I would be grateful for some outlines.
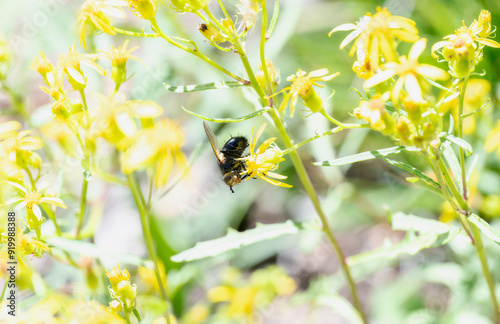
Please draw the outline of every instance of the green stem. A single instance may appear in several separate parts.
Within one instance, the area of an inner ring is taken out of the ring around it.
[[[462,119],[464,104],[464,100],[467,84],[470,76],[466,76],[463,82],[460,94],[458,112],[458,137],[462,139],[463,137],[463,117]],[[466,202],[468,199],[467,187],[466,183],[465,160],[464,150],[460,145],[459,150],[459,157],[461,168],[462,174],[462,178],[463,198]]]
[[[139,212],[142,226],[143,235],[148,253],[149,257],[154,263],[154,270],[157,281],[159,286],[161,298],[165,300],[167,307],[166,316],[167,324],[170,324],[169,307],[169,300],[164,286],[161,277],[159,268],[158,259],[153,242],[153,238],[149,224],[149,214],[145,204],[145,201],[136,178],[134,174],[132,173],[127,175],[128,184],[133,196]]]
[[[494,281],[488,265],[487,258],[485,250],[479,230],[474,223],[469,222],[472,229],[472,233],[475,239],[475,243],[474,246],[481,263],[482,270],[485,278],[487,282],[493,306],[493,312],[494,310],[493,319],[494,319],[493,323],[500,323],[500,310],[495,291],[495,283]]]
[[[80,233],[82,228],[85,215],[86,211],[86,200],[88,188],[88,181],[84,176],[83,180],[81,192],[80,203],[80,207],[78,217],[78,221],[76,231],[76,238],[79,238]]]
[[[325,109],[321,109],[320,112],[324,117],[334,124],[335,124],[340,127],[343,127],[343,124],[339,121],[334,118],[325,111]]]
[[[304,188],[309,196],[322,223],[322,228],[335,251],[339,260],[343,272],[347,280],[350,291],[353,299],[354,305],[362,317],[363,323],[367,323],[358,295],[356,286],[351,274],[344,255],[338,243],[330,226],[327,218],[322,209],[319,199],[311,181],[297,151],[293,150],[289,152],[289,154],[295,169]],[[293,147],[292,142],[285,128],[275,110],[271,110],[269,114],[273,120],[277,129],[278,130],[287,149]]]
[[[112,27],[115,32],[125,35],[135,37],[143,37],[156,38],[161,36],[157,33],[153,34],[149,34],[142,32],[141,33],[137,32],[130,31],[121,29],[116,27]]]
[[[325,132],[321,134],[316,135],[307,139],[288,148],[284,150],[283,151],[283,155],[285,155],[297,149],[306,144],[319,138],[337,133],[345,129],[346,129],[366,128],[370,126],[366,124],[342,124],[342,127],[337,127]]]
[[[142,319],[139,313],[135,307],[133,310],[133,312],[139,323],[140,321],[141,323]]]
[[[88,128],[90,125],[90,117],[89,115],[87,103],[85,94],[83,89],[82,89],[80,90],[79,91],[81,96],[84,109],[85,118],[86,120],[86,124],[85,124]]]
[[[159,35],[169,43],[191,54],[196,56],[222,72],[242,83],[249,84],[249,81],[242,78],[238,76],[227,70],[212,60],[208,57],[201,53],[196,49],[192,49],[184,45],[177,42],[173,39],[164,33],[159,27],[155,18],[150,20],[153,27]]]
[[[269,100],[268,106],[272,108],[273,102],[272,94],[273,90],[266,62],[265,55],[265,46],[267,39],[266,40],[267,22],[267,8],[266,1],[261,1],[262,11],[262,22],[260,42],[260,55],[261,65],[265,78],[268,92]]]

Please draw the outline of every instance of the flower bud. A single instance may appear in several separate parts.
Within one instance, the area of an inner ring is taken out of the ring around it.
[[[491,13],[487,10],[481,10],[480,14],[479,15],[478,22],[482,29],[478,36],[484,38],[488,37],[491,33],[491,28],[492,30],[491,23]]]
[[[314,113],[316,113],[322,110],[323,110],[323,103],[322,99],[318,94],[313,87],[310,87],[305,93],[300,95],[300,96],[303,100],[303,104],[307,107]]]
[[[124,280],[117,284],[117,291],[119,295],[126,298],[127,299],[131,300],[135,299],[136,295],[136,287],[130,283],[130,280]]]
[[[210,0],[171,0],[172,3],[175,8],[180,12],[195,12],[206,7],[209,4]]]
[[[40,169],[42,164],[42,160],[40,155],[39,154],[35,152],[31,152],[28,162],[28,166],[34,169]]]
[[[152,0],[128,0],[128,1],[133,13],[141,18],[148,20],[155,18],[156,13],[158,5],[156,1]]]
[[[53,116],[54,119],[60,122],[64,122],[69,118],[70,114],[70,110],[68,102],[63,98],[59,100],[58,100],[53,103],[51,108]]]
[[[109,311],[116,313],[119,313],[122,309],[123,308],[121,302],[117,300],[112,300],[109,304],[109,308],[108,306]]]
[[[221,34],[217,28],[212,24],[211,23],[207,24],[203,23],[198,25],[198,29],[203,36],[209,40],[209,41],[218,43],[219,42],[224,41],[224,40]]]

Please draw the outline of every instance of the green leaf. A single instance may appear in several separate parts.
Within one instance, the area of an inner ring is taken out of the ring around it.
[[[444,223],[437,220],[426,218],[421,217],[410,214],[406,214],[401,212],[395,212],[391,217],[391,221],[392,229],[395,230],[414,231],[427,234],[428,233],[438,234],[442,234],[451,231],[452,229],[450,226]]]
[[[362,318],[360,314],[350,302],[349,302],[343,297],[337,294],[332,294],[334,295],[322,296],[318,297],[315,301],[317,304],[329,307],[333,309],[337,313],[341,315],[351,323],[358,324],[362,324],[363,322]]]
[[[468,117],[472,116],[478,113],[479,112],[489,104],[491,100],[489,97],[481,106],[481,107],[469,113],[465,114],[462,115],[461,118],[464,119]]]
[[[349,266],[354,266],[368,261],[393,259],[405,254],[414,255],[424,249],[440,246],[446,244],[456,237],[459,231],[455,231],[439,234],[422,234],[417,236],[415,232],[412,231],[408,232],[403,240],[397,244],[393,244],[389,241],[385,242],[384,247],[369,252],[356,255],[348,258],[347,261]]]
[[[440,185],[435,181],[431,178],[429,177],[421,171],[414,167],[408,164],[398,161],[392,160],[387,158],[383,158],[384,160],[390,164],[408,172],[414,175],[426,183],[434,187],[439,189]]]
[[[431,219],[422,218],[414,215],[409,215],[399,212],[392,215],[391,220],[392,226],[394,230],[403,230],[407,231],[405,238],[397,244],[393,244],[387,239],[383,247],[372,251],[353,256],[347,259],[349,265],[354,266],[365,262],[377,260],[388,260],[396,258],[402,255],[414,255],[424,249],[436,247],[446,244],[456,237],[460,231],[459,229],[454,229],[444,223]]]
[[[280,236],[291,234],[295,234],[304,227],[301,224],[295,223],[290,220],[284,223],[274,224],[257,224],[256,228],[244,231],[245,232],[238,232],[230,228],[226,236],[213,240],[197,243],[194,247],[171,257],[171,260],[175,262],[186,262],[216,256],[228,251],[233,250],[259,242],[266,240],[273,239]]]
[[[275,4],[273,10],[273,15],[268,29],[265,36],[267,40],[270,37],[276,26],[279,14],[279,10],[280,6],[279,4],[279,0],[275,0]]]
[[[163,83],[164,87],[169,91],[180,93],[184,93],[201,91],[217,89],[223,89],[236,87],[247,86],[246,84],[236,81],[219,81],[215,82],[197,85],[175,86],[170,85],[166,83]]]
[[[469,143],[462,139],[458,137],[456,137],[450,134],[444,133],[443,133],[439,136],[445,138],[451,142],[461,147],[466,151],[467,155],[468,156],[472,154],[473,152],[472,146]]]
[[[251,114],[235,118],[212,118],[203,116],[188,110],[186,108],[182,107],[182,109],[188,113],[204,120],[209,121],[221,123],[239,122],[244,121],[253,118],[267,112],[271,110],[273,108],[263,108]]]
[[[461,169],[460,164],[456,155],[449,142],[445,145],[442,156],[444,157],[444,160],[448,166],[450,168],[451,172],[455,178],[455,181],[458,186],[458,190],[463,193],[462,183],[461,178],[462,180],[462,173]]]
[[[86,241],[72,239],[60,237],[50,237],[45,241],[51,246],[70,253],[73,253],[84,256],[88,256],[98,258],[110,258],[128,264],[136,265],[141,266],[145,264],[146,260],[140,258],[130,254],[123,253],[119,253],[102,249],[94,244]]]
[[[475,225],[476,225],[479,230],[487,237],[491,240],[499,245],[500,245],[500,232],[494,228],[476,214],[472,214],[472,215],[468,217],[468,220]]]
[[[421,150],[417,147],[401,146],[397,146],[395,147],[387,148],[385,149],[368,151],[340,158],[334,160],[330,160],[319,162],[313,162],[314,165],[321,166],[339,166],[372,159],[388,156],[394,154],[398,154],[402,152],[416,152]]]

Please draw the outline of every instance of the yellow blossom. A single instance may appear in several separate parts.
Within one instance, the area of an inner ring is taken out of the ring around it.
[[[487,137],[484,146],[485,144],[485,149],[488,153],[495,151],[493,150],[497,150],[498,155],[500,156],[500,121],[497,121],[497,123],[496,127],[492,130],[490,132]]]
[[[128,2],[131,12],[138,17],[141,18],[148,20],[155,18],[156,13],[158,6],[157,2],[154,0],[128,0]]]
[[[81,54],[77,52],[75,44],[69,48],[68,53],[64,54],[60,54],[58,62],[58,66],[66,75],[68,79],[74,90],[80,90],[86,87],[86,77],[81,69],[81,65],[84,65],[93,69],[102,75],[105,75],[105,71],[101,66],[94,62],[97,56],[88,54]]]
[[[175,9],[180,12],[193,12],[193,13],[208,6],[211,0],[170,0]]]
[[[127,48],[129,41],[127,39],[123,45],[116,48],[112,45],[110,51],[106,52],[107,51],[97,50],[101,52],[100,56],[108,58],[112,64],[111,78],[117,84],[117,88],[122,83],[127,80],[126,73],[126,63],[128,59],[132,59],[140,62],[144,64],[139,58],[130,54],[139,48],[138,46],[128,49]]]
[[[17,134],[17,130],[21,128],[22,126],[19,122],[15,121],[11,121],[0,124],[0,140],[16,136]]]
[[[389,92],[387,92],[382,95],[377,94],[368,101],[361,99],[359,106],[354,111],[354,116],[359,119],[363,119],[370,123],[371,127],[376,130],[380,131],[388,135],[392,134],[394,127],[394,123],[392,120],[391,116],[388,115],[385,109],[385,103],[389,98]]]
[[[390,62],[383,65],[381,71],[364,82],[364,88],[368,89],[388,80],[397,74],[398,79],[391,91],[391,100],[395,105],[398,101],[404,86],[409,97],[415,102],[420,102],[424,101],[420,83],[423,82],[422,77],[426,77],[433,80],[445,80],[449,78],[448,73],[441,69],[428,64],[419,63],[418,60],[426,46],[427,40],[423,38],[414,43],[409,53],[408,58],[404,56],[400,56],[400,63]]]
[[[15,208],[15,210],[19,210],[26,206],[28,213],[30,213],[30,211],[37,217],[38,221],[42,221],[42,214],[39,205],[43,203],[52,205],[63,208],[67,208],[63,201],[60,198],[45,196],[41,193],[47,188],[48,184],[45,183],[40,186],[38,190],[34,191],[33,190],[29,190],[17,183],[13,182],[7,181],[7,183],[16,188],[23,194],[23,197],[17,197],[10,199],[3,204],[4,206],[19,202],[20,202]]]
[[[122,151],[129,146],[132,141],[133,137],[138,131],[135,118],[139,119],[142,125],[148,124],[148,121],[161,115],[163,111],[162,107],[151,101],[135,100],[121,101],[115,96],[108,97],[104,96],[98,96],[101,108],[96,116],[93,117],[92,124],[92,136],[98,136],[102,137],[112,144],[116,146],[118,150]]]
[[[491,85],[489,81],[484,79],[469,79],[465,93],[464,100],[463,114],[469,114],[482,107],[487,101],[490,95],[491,89]],[[443,113],[450,111],[455,121],[458,121],[458,98],[446,102],[440,107],[439,111]],[[476,115],[473,115],[463,119],[463,134],[473,134],[476,128]],[[458,122],[454,125],[458,130]],[[463,86],[460,83],[460,88]]]
[[[448,35],[444,37],[445,41],[440,41],[433,45],[432,50],[433,57],[437,57],[435,52],[443,48],[440,53],[449,64],[450,69],[455,77],[462,78],[474,71],[475,67],[482,59],[482,50],[484,46],[500,48],[500,44],[488,38],[492,35],[491,26],[491,16],[488,12],[483,10],[479,16],[480,23],[476,20],[467,28],[463,21],[463,26],[456,30],[454,34]]]
[[[378,69],[379,61],[381,56],[388,62],[394,62],[397,58],[395,51],[395,40],[398,39],[407,42],[413,43],[419,39],[418,31],[413,20],[404,17],[392,15],[387,9],[378,7],[377,12],[374,16],[369,13],[363,17],[355,24],[349,23],[341,25],[333,29],[329,34],[330,37],[332,33],[339,31],[346,31],[353,30],[343,41],[340,46],[341,49],[354,40],[355,40],[350,53],[352,57],[355,51],[357,54],[357,61],[365,63],[367,55],[369,57],[371,68],[374,72]]]
[[[113,24],[112,17],[122,18],[126,17],[125,11],[120,7],[124,7],[128,5],[127,1],[113,0],[88,0],[81,6],[77,21],[79,24],[79,38],[81,46],[87,49],[86,43],[85,26],[87,22],[91,22],[96,28],[108,34],[114,35],[117,33],[113,28]]]
[[[126,269],[120,269],[120,265],[118,264],[114,269],[113,267],[110,271],[106,270],[105,273],[111,284],[114,289],[116,289],[117,285],[122,281],[131,279],[130,278],[130,274],[128,270]]]
[[[318,111],[323,107],[316,107],[318,104],[317,100],[312,100],[310,101],[316,105],[307,104],[306,100],[315,99],[319,97],[312,86],[324,87],[316,83],[320,81],[328,81],[339,75],[339,72],[328,75],[328,69],[320,69],[307,73],[299,69],[297,73],[288,77],[287,81],[293,82],[291,86],[285,88],[280,91],[288,91],[279,109],[280,113],[285,108],[290,100],[290,108],[291,112],[289,116],[293,117],[297,101],[299,96],[304,100],[304,104],[314,112]]]
[[[10,137],[7,138],[1,142],[0,151],[0,156],[4,156],[9,161],[16,164],[20,167],[26,167],[29,163],[29,161],[32,155],[31,151],[39,149],[42,147],[42,140],[38,137],[32,136],[28,136],[33,132],[29,130],[24,130],[16,134],[12,130],[8,131],[8,127],[18,127],[14,124],[10,124],[7,128],[8,133],[10,133]]]
[[[40,57],[36,56],[35,57],[31,63],[29,67],[31,69],[36,71],[40,74],[45,78],[47,74],[48,73],[54,70],[54,66],[41,50],[39,51]]]
[[[270,138],[265,141],[256,149],[257,142],[264,129],[267,124],[263,124],[258,130],[256,134],[254,135],[255,128],[253,129],[249,145],[250,154],[244,158],[247,169],[241,174],[249,176],[244,180],[246,181],[252,178],[259,178],[273,185],[288,188],[292,187],[291,185],[275,180],[276,179],[282,180],[288,177],[272,172],[278,168],[280,162],[284,161],[281,150],[276,146],[270,148],[271,144],[274,144],[275,138]]]
[[[141,130],[134,135],[132,145],[126,150],[122,156],[121,161],[122,170],[127,174],[139,168],[155,168],[155,183],[156,187],[161,187],[166,184],[175,163],[182,168],[187,168],[187,163],[186,158],[181,149],[184,139],[184,134],[176,122],[168,119],[163,119],[157,123],[154,127]]]

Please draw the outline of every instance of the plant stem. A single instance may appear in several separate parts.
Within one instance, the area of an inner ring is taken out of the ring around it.
[[[88,188],[88,181],[84,176],[83,180],[81,192],[80,203],[80,207],[78,217],[78,221],[76,231],[76,236],[78,239],[82,228],[85,215],[86,211],[86,199]]]
[[[339,260],[343,272],[347,280],[348,284],[353,300],[355,308],[357,309],[364,323],[367,323],[358,295],[356,286],[352,277],[344,255],[338,243],[330,226],[327,218],[323,211],[318,197],[316,192],[299,155],[294,149],[289,154],[295,169],[304,188],[309,196],[322,223],[322,228],[335,251]],[[287,149],[294,146],[285,128],[275,110],[269,111],[269,113],[287,148]]]
[[[222,72],[242,83],[249,84],[248,80],[246,80],[234,74],[221,66],[208,57],[203,54],[196,49],[192,49],[184,45],[179,43],[164,33],[159,27],[155,18],[150,20],[153,27],[157,33],[169,43],[187,52],[196,56]]]
[[[149,224],[149,213],[146,207],[144,198],[141,191],[137,180],[135,174],[132,173],[127,175],[128,184],[133,196],[139,212],[142,226],[143,235],[148,253],[149,257],[154,263],[154,269],[155,275],[159,286],[161,298],[165,300],[167,305],[166,318],[167,324],[171,324],[170,322],[169,309],[169,301],[167,293],[162,281],[161,277],[158,263],[158,259],[154,245],[150,227]]]
[[[463,117],[462,119],[464,104],[464,99],[467,85],[469,78],[468,74],[464,80],[462,86],[460,94],[458,110],[458,137],[463,139]],[[466,202],[468,199],[468,197],[466,181],[465,162],[464,150],[461,145],[459,148],[459,159],[461,167],[462,178],[463,198]]]
[[[481,267],[485,278],[487,282],[493,306],[493,317],[494,323],[500,323],[500,311],[495,291],[495,283],[494,281],[488,265],[486,254],[482,240],[479,230],[476,225],[471,222],[469,222],[472,229],[472,233],[475,239],[475,243],[474,246],[481,263]]]

